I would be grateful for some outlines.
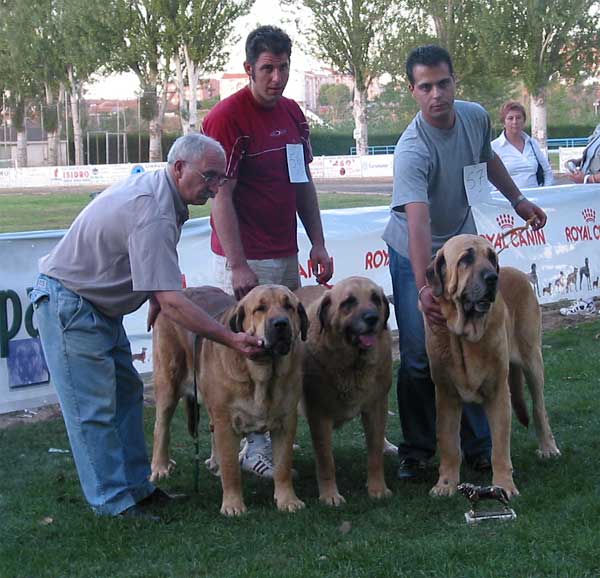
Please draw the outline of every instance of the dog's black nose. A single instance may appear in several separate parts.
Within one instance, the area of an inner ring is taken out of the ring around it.
[[[275,318],[272,321],[272,325],[277,331],[281,331],[286,330],[289,326],[289,318],[284,316],[279,317]]]
[[[488,270],[483,273],[483,280],[489,288],[490,287],[495,287],[497,283],[498,279],[498,274],[494,271]]]
[[[367,325],[368,327],[372,328],[377,323],[379,319],[379,315],[376,312],[372,311],[366,311],[362,316],[363,320]]]

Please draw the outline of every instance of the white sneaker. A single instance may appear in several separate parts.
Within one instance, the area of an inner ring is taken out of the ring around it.
[[[383,451],[384,455],[397,456],[398,454],[398,447],[387,439],[388,438],[384,438],[384,447]]]
[[[253,474],[260,478],[273,479],[274,471],[272,457],[269,455],[264,454],[258,451],[250,453],[247,450],[240,460],[241,469],[245,471]]]
[[[567,308],[562,308],[559,310],[560,314],[564,316],[583,315],[596,314],[596,308],[593,300],[589,301],[586,301],[582,299],[577,300],[572,305]]]

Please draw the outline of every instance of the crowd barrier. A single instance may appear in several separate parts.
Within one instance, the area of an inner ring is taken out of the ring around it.
[[[527,190],[527,196],[542,206],[548,214],[548,224],[542,231],[529,230],[502,236],[520,221],[509,203],[497,193],[492,193],[489,201],[473,208],[479,232],[500,251],[500,265],[512,265],[528,273],[541,303],[597,295],[600,276],[600,185],[570,185]],[[62,236],[61,230],[0,235],[0,261],[2,272],[0,283],[0,413],[51,403],[56,400],[44,362],[27,293],[35,281],[38,259],[52,248]],[[322,218],[328,249],[334,260],[334,275],[332,283],[351,275],[367,276],[383,287],[388,295],[392,293],[388,267],[388,251],[380,236],[388,220],[389,209],[380,207],[322,211]],[[213,284],[212,261],[209,244],[210,227],[207,219],[194,219],[184,226],[178,250],[182,270],[189,286]],[[142,308],[125,318],[125,326],[132,345],[136,368],[143,373],[151,371],[152,338],[146,331],[146,307]],[[304,284],[314,283],[308,258],[310,244],[301,226],[298,231],[300,272]]]

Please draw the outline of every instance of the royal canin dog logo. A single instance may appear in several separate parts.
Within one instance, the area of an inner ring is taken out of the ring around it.
[[[584,225],[567,225],[564,230],[566,241],[573,243],[583,241],[590,241],[600,239],[600,225],[596,224],[596,213],[595,209],[589,208],[584,208],[581,212],[584,221]]]
[[[501,229],[506,230],[514,228],[515,221],[513,216],[509,214],[501,214],[497,216],[496,220]]]
[[[596,220],[596,212],[594,209],[590,208],[586,208],[582,210],[582,215],[583,217],[585,222],[590,223],[595,222]]]
[[[543,230],[534,230],[530,228],[511,232],[509,231],[515,227],[515,217],[507,213],[501,213],[496,218],[496,222],[500,228],[499,232],[482,233],[479,235],[488,240],[497,251],[514,247],[515,248],[531,246],[541,246],[546,244],[545,234]]]

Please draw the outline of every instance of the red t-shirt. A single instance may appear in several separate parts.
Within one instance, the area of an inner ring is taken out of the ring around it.
[[[203,120],[203,133],[221,142],[227,154],[227,177],[237,179],[237,185],[233,193],[233,201],[239,223],[242,244],[247,259],[265,259],[286,257],[297,253],[296,185],[290,182],[287,165],[286,144],[303,144],[305,164],[312,162],[308,123],[298,105],[292,100],[281,97],[274,109],[265,109],[259,106],[253,98],[249,87],[245,87],[216,105]],[[216,233],[211,216],[212,235],[210,248],[217,254],[225,256]]]

